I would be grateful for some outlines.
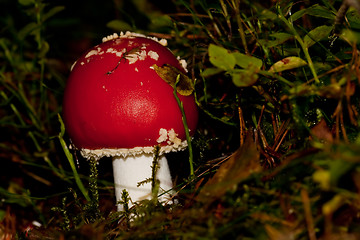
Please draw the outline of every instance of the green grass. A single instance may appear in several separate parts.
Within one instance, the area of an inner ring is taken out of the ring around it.
[[[353,7],[349,9],[343,19],[335,16],[343,1],[252,1],[220,0],[174,1],[155,6],[152,1],[141,0],[126,4],[115,0],[99,7],[95,1],[90,1],[81,13],[74,13],[72,3],[37,0],[8,1],[0,4],[0,159],[0,236],[11,236],[16,239],[81,239],[312,239],[356,239],[360,237],[359,198],[360,167],[359,96],[360,72],[359,48],[360,40],[360,16]],[[188,151],[167,156],[169,160],[188,159],[175,167],[185,170],[175,175],[178,202],[171,206],[164,206],[151,199],[123,212],[116,212],[111,165],[111,159],[101,159],[99,164],[83,159],[72,145],[61,122],[62,95],[71,64],[86,49],[101,42],[102,37],[122,29],[168,38],[169,48],[188,62],[188,76],[195,84],[195,95],[200,114],[199,126]],[[26,232],[26,228],[31,225],[33,230]]]

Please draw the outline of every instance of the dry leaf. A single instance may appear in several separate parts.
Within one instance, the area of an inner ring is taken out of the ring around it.
[[[323,119],[313,127],[311,129],[311,134],[317,139],[325,142],[332,143],[333,141],[333,136],[324,119]]]
[[[170,65],[166,64],[161,67],[160,67],[155,64],[152,66],[156,72],[163,80],[169,84],[174,88],[178,75],[180,75],[180,77],[179,81],[176,85],[176,89],[178,93],[182,95],[187,96],[191,95],[194,90],[194,85],[191,79],[178,69],[177,68]]]
[[[198,199],[208,201],[211,199],[213,200],[222,196],[228,191],[232,189],[252,174],[261,171],[260,160],[260,155],[255,143],[250,133],[246,138],[244,143],[237,151],[233,153],[227,161],[222,164],[214,175],[204,186],[198,195]]]
[[[268,235],[270,240],[291,240],[295,239],[296,235],[296,232],[292,231],[288,229],[285,229],[279,230],[275,228],[268,224],[266,226],[265,224],[265,229]]]

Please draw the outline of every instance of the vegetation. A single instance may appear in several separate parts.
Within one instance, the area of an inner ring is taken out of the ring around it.
[[[248,239],[360,239],[360,133],[359,128],[360,94],[360,19],[358,1],[343,0],[293,1],[186,0],[162,1],[104,1],[100,7],[98,1],[87,1],[86,6],[69,1],[20,0],[5,0],[0,3],[0,159],[0,239]],[[127,193],[123,193],[124,212],[116,212],[110,159],[103,159],[98,163],[86,160],[72,147],[61,119],[62,95],[70,67],[82,51],[100,42],[103,36],[128,30],[168,39],[169,48],[188,62],[188,77],[194,81],[196,100],[200,110],[200,120],[197,132],[191,141],[190,161],[184,161],[189,155],[189,151],[168,156],[170,165],[183,171],[175,175],[178,194],[176,204],[164,206],[158,202],[156,196],[129,209]]]

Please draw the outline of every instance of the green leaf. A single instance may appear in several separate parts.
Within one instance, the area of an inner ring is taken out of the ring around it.
[[[329,168],[330,174],[330,178],[331,176],[330,182],[332,186],[337,186],[338,183],[342,176],[346,175],[350,170],[354,167],[355,163],[347,161],[345,161],[342,159],[333,159],[329,164],[330,170]],[[348,151],[347,153],[345,149],[343,155],[346,152],[350,157],[351,159],[351,155]]]
[[[58,6],[51,8],[49,11],[44,14],[42,19],[43,23],[45,21],[59,12],[63,11],[66,8],[63,6]]]
[[[272,65],[270,69],[269,68],[269,72],[280,72],[300,67],[307,65],[306,61],[298,57],[292,56],[293,57],[288,57],[281,60]]]
[[[246,69],[250,67],[251,66],[255,66],[255,67],[260,69],[261,68],[263,63],[262,60],[252,56],[249,56],[239,52],[235,52],[231,54],[235,57],[236,63],[239,66]]]
[[[23,5],[24,6],[28,6],[32,4],[35,4],[35,0],[18,0],[19,4]]]
[[[293,22],[300,18],[304,15],[306,14],[307,9],[302,9],[296,12],[291,15],[290,20]]]
[[[234,85],[238,87],[247,87],[253,85],[258,79],[258,75],[255,71],[249,70],[239,69],[235,69],[231,74]]]
[[[292,20],[290,21],[295,21],[299,19],[305,15],[306,14],[317,17],[321,18],[330,19],[334,19],[335,17],[335,15],[330,10],[325,8],[325,7],[318,5],[320,4],[316,4],[312,6],[307,8],[308,9],[302,9],[292,14],[290,19]]]
[[[330,182],[331,178],[330,171],[321,169],[320,169],[316,171],[315,171],[313,175],[313,180],[319,184],[322,189],[326,191],[330,190],[331,184]]]
[[[270,34],[269,37],[271,39],[262,39],[258,40],[259,44],[268,48],[274,47],[283,43],[288,40],[292,38],[293,36],[292,34],[279,32],[279,33]],[[274,40],[271,40],[272,39]]]
[[[152,16],[149,16],[151,21],[151,23],[150,27],[153,29],[159,28],[162,27],[171,27],[173,22],[172,22],[171,18],[167,15],[160,15],[156,14]]]
[[[236,62],[234,55],[224,48],[213,44],[210,44],[208,51],[209,53],[210,61],[213,65],[226,71],[232,70],[235,66]]]
[[[355,42],[355,44],[360,42],[360,33],[347,29],[343,30],[340,36],[343,40],[347,41],[350,45],[353,45]]]
[[[106,25],[107,27],[117,31],[126,31],[134,29],[129,25],[129,24],[124,21],[118,20],[113,20],[109,22]]]
[[[350,29],[354,29],[354,28],[358,30],[360,29],[360,16],[358,12],[359,11],[353,10],[349,10],[347,14],[346,15],[347,21],[348,21],[350,25]]]
[[[334,20],[335,18],[335,14],[334,14],[328,9],[327,9],[324,7],[317,4],[315,4],[315,5],[307,9],[307,14],[313,16],[328,19]]]
[[[50,47],[47,41],[43,41],[39,52],[39,58],[44,58],[50,49]]]
[[[277,14],[267,9],[263,9],[265,10],[262,10],[258,17],[259,17],[259,20],[268,20],[275,21],[277,18]]]
[[[304,43],[307,48],[308,48],[313,45],[317,42],[325,38],[326,37],[328,37],[333,28],[334,27],[324,25],[322,26],[317,27],[309,32],[304,38]]]
[[[17,35],[20,40],[24,40],[27,36],[36,30],[40,31],[39,25],[35,22],[32,22],[28,24],[19,31]]]
[[[161,67],[160,67],[155,64],[152,66],[156,72],[163,80],[169,84],[174,88],[175,84],[176,84],[176,88],[177,92],[182,95],[187,96],[191,95],[194,90],[194,86],[192,80],[189,78],[183,73],[180,70],[173,66],[166,64]],[[177,78],[180,74],[180,78],[177,84],[176,82]]]
[[[208,68],[204,70],[201,75],[204,77],[206,77],[218,74],[219,73],[224,71],[223,69],[217,68]]]
[[[342,160],[343,159],[335,159],[330,162],[329,163],[329,170],[325,170],[321,169],[316,171],[313,175],[313,179],[318,183],[319,183],[322,189],[327,191],[333,187],[337,187],[338,183],[342,176],[346,175],[354,166],[354,163]]]

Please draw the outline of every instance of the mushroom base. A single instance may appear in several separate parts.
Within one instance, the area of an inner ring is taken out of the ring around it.
[[[136,202],[146,199],[151,199],[152,196],[151,181],[145,183],[138,186],[139,183],[151,178],[152,175],[153,153],[144,153],[133,156],[133,155],[125,157],[121,156],[113,157],[112,163],[113,163],[114,180],[115,186],[115,192],[118,210],[119,211],[123,211],[123,205],[119,203],[123,190],[126,189],[131,200],[129,203],[129,208]],[[171,199],[171,193],[175,192],[170,191],[173,187],[171,176],[167,160],[164,155],[163,155],[158,158],[159,167],[157,171],[156,178],[160,181],[159,200],[161,202]],[[165,194],[161,193],[168,192]]]

